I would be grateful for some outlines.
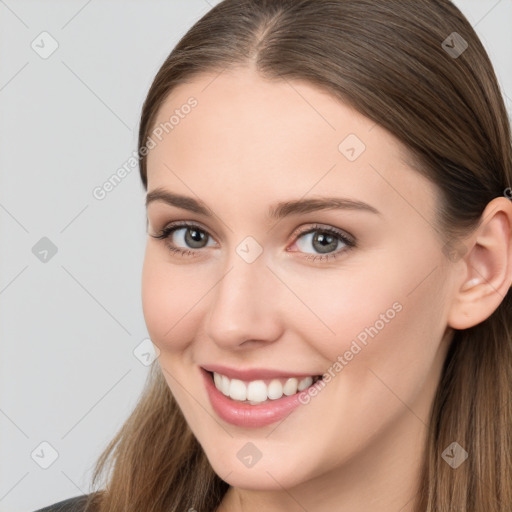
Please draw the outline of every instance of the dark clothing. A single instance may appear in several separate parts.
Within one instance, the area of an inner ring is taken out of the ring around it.
[[[79,495],[53,504],[41,509],[37,510],[33,512],[83,512],[86,501],[87,501],[88,495]]]

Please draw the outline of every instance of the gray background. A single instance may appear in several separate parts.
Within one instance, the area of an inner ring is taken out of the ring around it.
[[[0,512],[28,512],[65,498],[88,492],[93,463],[135,405],[148,372],[147,335],[140,299],[140,278],[145,242],[144,193],[136,167],[101,201],[92,192],[127,162],[136,148],[137,124],[143,99],[158,67],[184,32],[218,0],[52,1],[0,0],[0,227],[1,231],[0,258]],[[512,0],[457,0],[457,4],[473,24],[492,57],[509,109],[512,113]],[[59,47],[48,56],[53,44]]]

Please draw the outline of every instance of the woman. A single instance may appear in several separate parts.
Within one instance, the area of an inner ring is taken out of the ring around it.
[[[159,70],[143,107],[139,136],[140,172],[147,193],[148,235],[142,280],[143,308],[149,335],[160,353],[138,405],[99,459],[93,482],[105,475],[105,489],[42,510],[152,511],[303,511],[510,511],[512,507],[512,298],[512,203],[506,196],[512,181],[511,133],[504,104],[490,60],[468,21],[449,0],[416,2],[363,0],[223,0],[189,30]]]

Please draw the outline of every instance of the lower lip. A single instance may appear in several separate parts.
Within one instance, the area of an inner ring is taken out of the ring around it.
[[[222,393],[215,387],[212,376],[209,372],[201,368],[200,370],[204,379],[207,392],[213,408],[220,418],[231,424],[241,427],[257,428],[272,424],[283,419],[299,406],[303,405],[299,400],[299,393],[289,396],[284,396],[279,399],[266,401],[260,405],[253,405],[233,400]]]

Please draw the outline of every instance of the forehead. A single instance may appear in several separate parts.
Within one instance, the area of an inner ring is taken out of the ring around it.
[[[237,194],[243,189],[256,194],[271,188],[287,195],[302,197],[305,193],[345,192],[347,196],[358,194],[361,201],[370,198],[381,203],[392,201],[404,193],[406,201],[426,201],[425,193],[432,196],[432,184],[407,165],[408,154],[404,146],[392,134],[331,94],[305,81],[271,81],[264,79],[253,70],[241,68],[196,76],[190,83],[181,84],[174,89],[159,109],[154,125],[152,137],[157,145],[148,154],[148,190],[166,185],[185,191],[187,185],[200,188],[202,193],[217,190],[220,183]]]

